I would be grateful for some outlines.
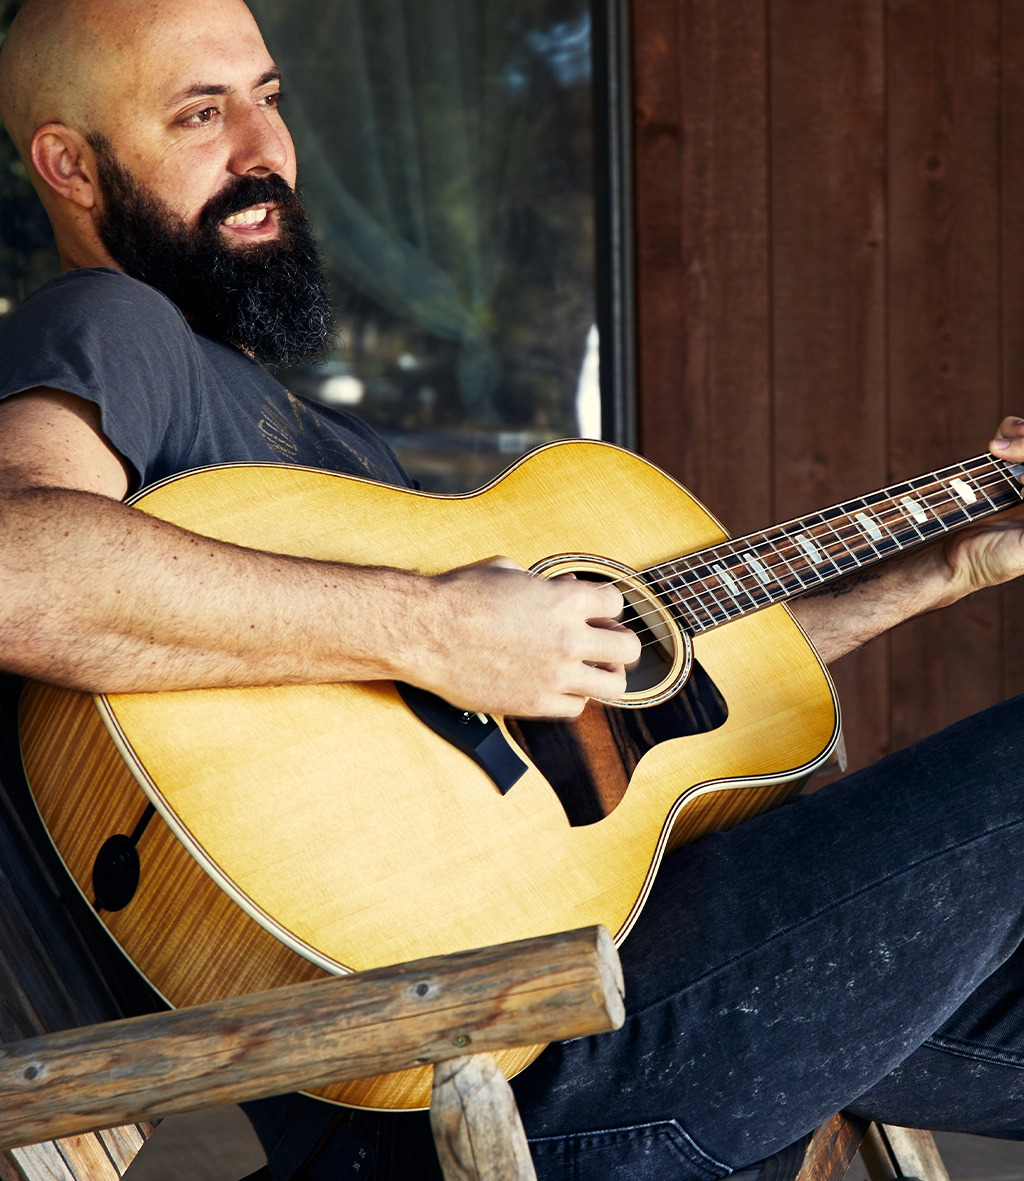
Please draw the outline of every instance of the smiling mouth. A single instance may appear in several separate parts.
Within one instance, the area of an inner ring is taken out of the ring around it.
[[[266,219],[270,210],[267,207],[261,208],[251,208],[232,215],[221,222],[223,226],[229,227],[244,226],[254,226],[262,224]]]

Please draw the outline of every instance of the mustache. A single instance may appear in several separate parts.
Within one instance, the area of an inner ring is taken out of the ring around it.
[[[256,205],[272,202],[287,211],[300,205],[299,194],[277,173],[263,177],[248,176],[237,178],[203,206],[199,216],[199,228],[203,231],[214,229],[226,218]]]

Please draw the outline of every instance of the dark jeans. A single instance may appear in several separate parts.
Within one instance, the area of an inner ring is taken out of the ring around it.
[[[622,1031],[551,1047],[513,1083],[541,1181],[710,1181],[773,1154],[843,1107],[889,1123],[1024,1139],[1024,801],[1024,699],[1015,699],[728,833],[712,835],[668,857],[638,924],[622,946],[628,1016]],[[307,1175],[312,1178],[366,1175],[372,1154],[375,1181],[439,1178],[426,1116],[349,1112]],[[282,1111],[270,1102],[254,1106],[254,1120],[271,1150],[280,1138]],[[322,1122],[327,1105],[292,1098],[295,1108]]]

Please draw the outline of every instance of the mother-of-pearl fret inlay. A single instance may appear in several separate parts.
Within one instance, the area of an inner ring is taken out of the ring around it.
[[[977,502],[978,498],[977,494],[974,490],[965,480],[959,478],[955,478],[950,481],[950,485],[964,504],[973,504]]]
[[[914,498],[909,496],[901,498],[900,503],[916,523],[921,524],[926,523],[928,518],[921,503]]]
[[[805,534],[795,534],[795,541],[800,545],[811,562],[818,563],[824,560],[824,556],[821,552]]]
[[[883,539],[883,534],[876,524],[866,513],[861,512],[854,515],[854,519],[860,526],[863,531],[874,541],[879,541]]]
[[[711,567],[718,575],[720,581],[730,592],[734,596],[741,591],[740,587],[730,574],[724,564],[720,563],[716,563]]]
[[[752,552],[748,551],[740,556],[745,563],[753,572],[762,585],[767,585],[772,581],[771,577],[765,567],[756,557]]]

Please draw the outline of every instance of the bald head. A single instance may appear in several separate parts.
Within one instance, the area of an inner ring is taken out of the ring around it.
[[[250,36],[256,25],[241,0],[28,0],[13,22],[0,52],[0,117],[26,164],[34,131],[46,123],[63,123],[86,134],[106,134],[107,124],[117,111],[117,95],[130,87],[133,76],[160,55],[162,46],[175,40],[177,34],[195,35],[198,22],[229,18],[238,26],[249,26]]]

